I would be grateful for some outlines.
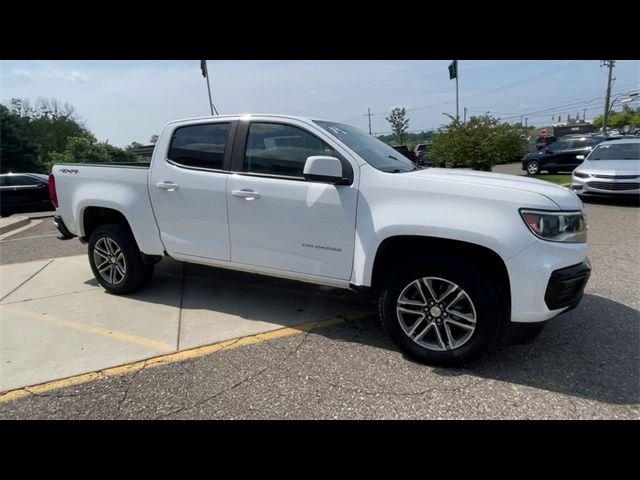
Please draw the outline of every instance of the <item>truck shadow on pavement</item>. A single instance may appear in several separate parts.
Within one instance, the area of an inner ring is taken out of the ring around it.
[[[578,307],[572,311],[551,320],[538,338],[526,345],[514,345],[501,348],[483,357],[476,363],[460,370],[481,377],[522,385],[614,404],[640,404],[640,313],[636,309],[596,295],[586,294]],[[439,370],[440,375],[456,375],[456,370]]]
[[[153,291],[167,291],[158,284],[169,282],[179,289],[182,279],[182,270],[186,271],[182,303],[182,336],[198,336],[201,345],[210,330],[220,329],[219,317],[226,317],[222,327],[234,329],[233,324],[264,322],[295,328],[301,323],[324,319],[359,309],[372,311],[371,321],[359,321],[317,329],[312,332],[327,341],[360,344],[368,349],[368,355],[389,357],[383,361],[403,371],[408,367],[412,375],[435,375],[439,377],[455,377],[467,375],[536,388],[602,402],[618,404],[640,404],[640,313],[636,309],[596,295],[586,294],[580,305],[572,311],[551,320],[538,338],[529,344],[499,347],[472,364],[461,368],[441,368],[420,364],[401,354],[384,332],[374,313],[376,306],[374,299],[347,291],[233,271],[176,262],[169,260],[160,265],[156,277],[146,289],[129,297],[145,302],[174,304],[175,301]],[[199,314],[194,326],[190,326],[190,310]],[[87,284],[98,285],[92,278]],[[212,335],[210,344],[218,340]],[[186,341],[183,348],[189,348]]]

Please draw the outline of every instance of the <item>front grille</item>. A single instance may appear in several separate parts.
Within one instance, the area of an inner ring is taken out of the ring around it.
[[[611,179],[635,179],[639,177],[639,175],[601,175],[597,174],[592,176],[596,177],[594,178]]]
[[[611,191],[632,190],[640,189],[640,183],[636,182],[599,182],[589,182],[586,184],[590,187],[598,189]]]

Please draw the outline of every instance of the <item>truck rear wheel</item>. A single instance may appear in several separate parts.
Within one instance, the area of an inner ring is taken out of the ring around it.
[[[454,258],[429,256],[413,259],[396,268],[386,279],[379,302],[379,308],[382,322],[389,335],[404,352],[413,357],[430,364],[448,366],[460,365],[471,361],[491,347],[499,337],[501,322],[500,308],[492,285],[488,278],[475,268]]]
[[[100,226],[92,233],[88,245],[88,254],[90,266],[97,281],[109,292],[115,294],[125,294],[137,291],[151,280],[154,269],[154,264],[145,264],[140,251],[129,229],[117,222]]]

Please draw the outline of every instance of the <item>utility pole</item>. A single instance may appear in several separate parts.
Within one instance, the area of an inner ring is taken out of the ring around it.
[[[603,122],[603,133],[606,134],[608,125],[609,115],[610,97],[611,93],[612,81],[613,69],[615,65],[615,60],[601,60],[601,66],[607,66],[609,70],[608,75],[607,89],[605,101],[605,106]]]
[[[464,107],[464,123],[466,124],[467,111],[467,107]]]
[[[523,117],[521,114],[520,126],[522,127],[523,123]]]
[[[458,86],[459,76],[458,66],[458,62],[456,59],[456,79],[455,77],[456,83],[456,119],[459,123],[459,90]]]
[[[586,112],[587,108],[583,108],[583,121],[586,122]]]
[[[368,108],[368,112],[367,117],[368,115],[368,122],[369,132],[370,136],[372,134],[371,125],[371,115],[370,108]]]
[[[525,120],[525,128],[527,128],[528,122],[528,117],[526,117]]]

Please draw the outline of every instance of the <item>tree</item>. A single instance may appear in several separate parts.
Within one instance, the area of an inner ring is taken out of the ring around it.
[[[390,113],[389,117],[385,117],[386,119],[391,125],[393,131],[399,144],[403,144],[406,137],[406,132],[408,128],[409,123],[409,119],[405,118],[406,116],[406,109],[403,107],[395,107]]]
[[[28,123],[12,108],[11,110],[5,106],[0,104],[0,172],[4,173],[11,172],[38,172],[43,171],[37,157],[37,150],[28,133]]]
[[[12,113],[20,118],[25,127],[22,132],[28,142],[35,146],[36,158],[32,172],[46,172],[47,165],[51,165],[51,153],[65,151],[69,138],[91,135],[88,130],[77,117],[74,107],[68,103],[62,103],[55,99],[48,99],[38,98],[35,107],[31,107],[28,99],[12,98],[10,102]]]
[[[150,137],[149,142],[152,144],[156,144],[156,143],[158,139],[158,135],[155,134]]]
[[[435,131],[424,131],[417,133],[405,133],[405,143],[411,148],[415,147],[418,144],[423,143],[430,142],[435,134]],[[376,137],[382,141],[391,145],[396,145],[397,143],[395,134],[391,134],[387,135],[380,135]]]
[[[98,142],[94,136],[89,136],[73,137],[69,139],[67,147],[64,152],[54,152],[52,155],[52,163],[83,163],[136,162],[140,160],[139,157],[123,149],[116,147],[105,142]]]
[[[465,125],[450,116],[452,122],[445,126],[440,128],[434,138],[431,153],[431,158],[435,165],[443,167],[464,166],[470,167],[476,170],[490,171],[493,165],[519,159],[527,152],[527,140],[522,135],[521,129],[507,123],[498,120],[490,115],[472,117]]]
[[[640,127],[640,107],[636,108],[635,110],[624,104],[622,112],[612,112],[609,118],[608,128],[615,129],[620,129],[626,126],[635,127]],[[598,128],[602,128],[603,124],[603,115],[600,115],[593,120],[594,127]]]

